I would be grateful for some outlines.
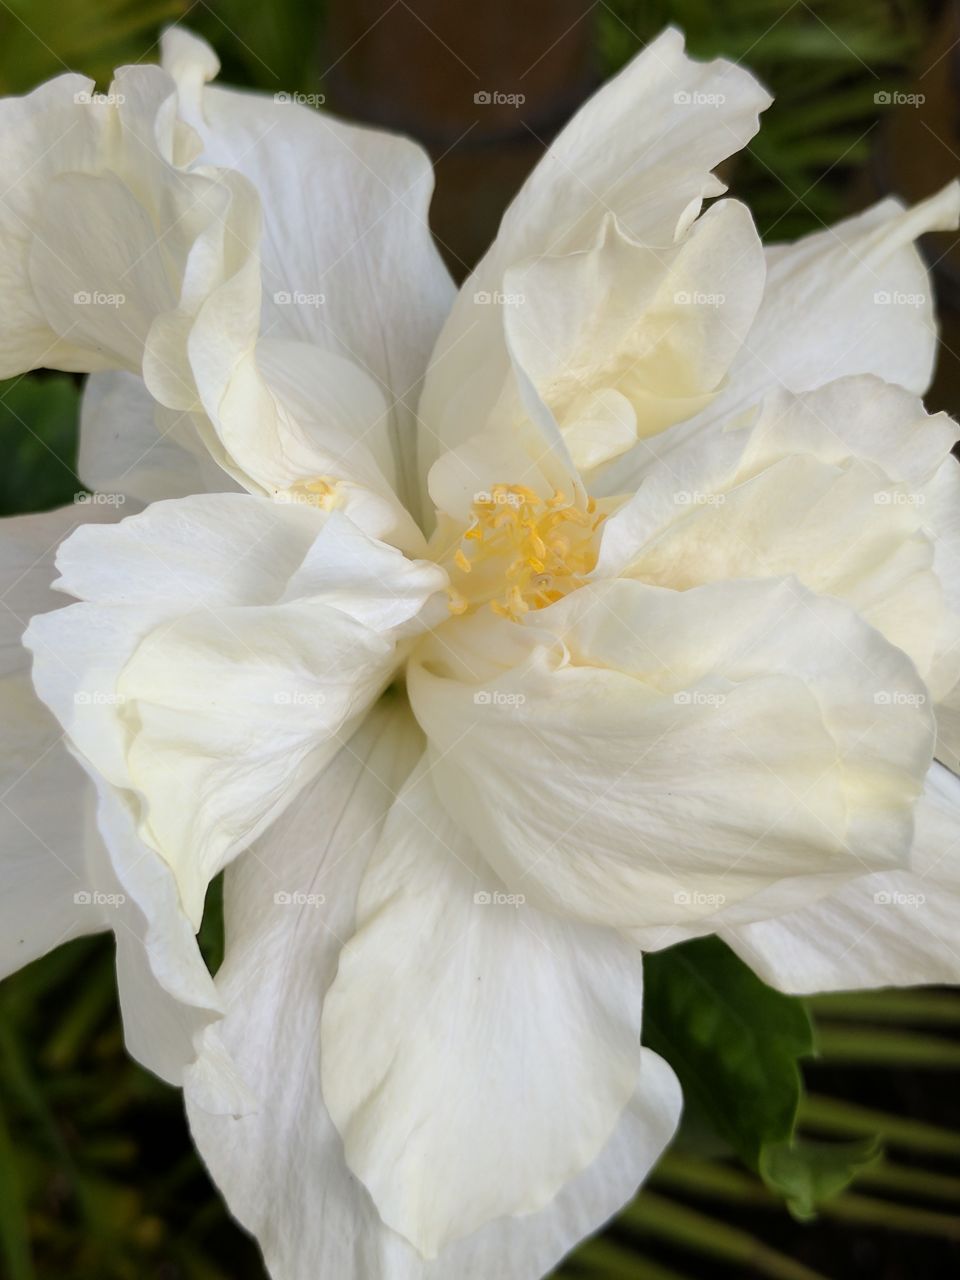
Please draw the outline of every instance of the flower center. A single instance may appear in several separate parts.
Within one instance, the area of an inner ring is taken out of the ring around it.
[[[453,556],[450,570],[449,609],[458,616],[487,603],[497,615],[516,620],[527,612],[548,606],[582,585],[597,562],[597,531],[606,515],[597,512],[593,498],[580,507],[559,490],[546,500],[524,486],[501,484],[478,496],[472,505],[473,518]]]

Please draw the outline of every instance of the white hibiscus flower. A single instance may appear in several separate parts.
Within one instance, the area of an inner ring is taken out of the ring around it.
[[[72,75],[0,105],[6,194],[0,204],[0,375],[45,366],[87,371],[80,464],[85,483],[150,505],[117,524],[64,511],[7,522],[6,779],[3,958],[7,972],[81,929],[115,928],[127,1045],[144,1064],[185,1088],[194,1137],[235,1215],[257,1235],[276,1280],[536,1279],[631,1196],[673,1134],[682,1102],[671,1068],[640,1044],[643,950],[717,931],[770,982],[790,990],[959,980],[960,870],[954,824],[958,764],[959,491],[951,421],[921,409],[937,343],[930,306],[875,307],[878,292],[930,298],[916,236],[958,224],[956,185],[909,212],[892,201],[796,244],[763,251],[745,207],[728,199],[711,169],[751,138],[768,95],[736,65],[689,61],[669,30],[578,112],[516,197],[489,252],[456,296],[427,232],[430,165],[414,145],[292,105],[210,86],[217,60],[199,40],[170,31],[161,68],[123,68],[105,101]],[[225,866],[226,961],[211,979],[194,944],[209,881]],[[925,917],[896,906],[922,883],[932,908]]]

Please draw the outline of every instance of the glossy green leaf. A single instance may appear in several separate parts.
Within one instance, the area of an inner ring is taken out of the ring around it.
[[[878,1162],[882,1155],[879,1139],[871,1138],[862,1141],[845,1143],[824,1143],[803,1139],[765,1146],[760,1155],[759,1170],[767,1186],[782,1196],[793,1215],[801,1221],[812,1219],[821,1203],[842,1191],[854,1180],[860,1171]]]
[[[716,937],[698,940],[645,957],[644,1042],[667,1059],[677,1073],[687,1097],[707,1116],[716,1130],[751,1167],[757,1167],[764,1146],[788,1141],[792,1135],[802,1089],[799,1061],[813,1052],[812,1028],[804,1004],[767,986]]]

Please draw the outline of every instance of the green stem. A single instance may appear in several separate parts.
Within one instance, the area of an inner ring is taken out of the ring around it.
[[[811,997],[806,1001],[814,1016],[855,1020],[874,1020],[950,1026],[960,1024],[960,998],[951,994],[906,989],[852,994],[828,994]]]
[[[643,1233],[655,1235],[702,1254],[750,1268],[771,1280],[826,1280],[821,1275],[773,1249],[747,1232],[649,1191],[644,1190],[624,1213],[621,1222]]]
[[[833,1200],[827,1200],[819,1208],[821,1215],[848,1222],[852,1222],[929,1236],[938,1236],[960,1242],[960,1216],[943,1214],[928,1210],[848,1193]]]
[[[570,1260],[569,1267],[570,1273],[591,1280],[689,1280],[689,1278],[650,1259],[602,1238],[588,1241],[580,1247]]]
[[[714,1197],[723,1201],[773,1209],[782,1208],[782,1200],[770,1192],[753,1175],[722,1162],[669,1152],[660,1159],[649,1185],[666,1187],[683,1193]],[[960,1201],[960,1178],[883,1161],[878,1164],[862,1168],[856,1176],[859,1186],[885,1191],[902,1193],[910,1197]],[[842,1206],[848,1196],[832,1202]],[[844,1216],[841,1207],[837,1216]]]
[[[755,1204],[773,1208],[782,1207],[782,1201],[767,1190],[760,1181],[745,1171],[719,1161],[705,1160],[675,1152],[667,1152],[658,1163],[649,1185],[663,1185],[679,1191],[700,1195],[714,1196],[727,1201]]]
[[[817,1046],[822,1057],[832,1063],[852,1065],[868,1064],[872,1067],[896,1067],[907,1066],[932,1069],[960,1069],[960,1044],[941,1038],[908,1031],[877,1029],[839,1024],[821,1025],[817,1029]]]
[[[801,1100],[799,1118],[801,1126],[830,1135],[880,1137],[886,1142],[902,1148],[922,1151],[932,1154],[960,1156],[960,1133],[937,1127],[918,1120],[907,1119],[829,1097],[808,1094]]]
[[[912,1197],[960,1201],[960,1178],[883,1161],[878,1164],[865,1169],[858,1174],[858,1181],[863,1187],[870,1186],[885,1191],[900,1192]]]

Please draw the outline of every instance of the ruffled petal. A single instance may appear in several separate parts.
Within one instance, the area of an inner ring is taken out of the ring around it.
[[[401,634],[446,579],[441,570],[372,540],[341,514],[224,493],[160,503],[99,537],[87,530],[67,543],[57,560],[63,576],[56,585],[82,602],[33,622],[27,640],[34,652],[36,685],[83,757],[127,797],[137,816],[139,836],[174,869],[186,912],[198,925],[206,887],[213,875],[272,819],[331,754],[391,676],[400,656]]]
[[[639,244],[668,251],[696,217],[704,197],[720,194],[725,188],[710,170],[744,145],[757,130],[759,113],[771,98],[747,71],[721,58],[704,64],[687,58],[681,33],[669,28],[587,102],[555,140],[505,214],[496,241],[460,291],[433,356],[420,407],[422,425],[421,448],[425,469],[443,450],[454,448],[482,429],[510,373],[503,328],[512,297],[504,276],[510,267],[549,255],[567,254],[593,246],[605,216],[614,213],[625,234]]]
[[[826,991],[960,982],[960,952],[956,924],[960,907],[960,780],[941,765],[932,767],[916,812],[916,832],[909,870],[860,878],[819,902],[800,911],[723,932],[722,936],[767,983],[787,992],[801,994]]]
[[[408,677],[412,706],[429,739],[435,786],[448,813],[479,845],[508,886],[538,906],[623,928],[696,922],[707,917],[753,919],[807,901],[868,870],[905,865],[912,837],[912,809],[930,762],[934,736],[932,711],[912,663],[844,603],[808,593],[795,579],[721,582],[677,593],[627,579],[585,587],[514,624],[485,613],[457,620],[417,649]]]
[[[432,240],[426,216],[434,179],[429,159],[419,147],[404,138],[348,124],[296,102],[205,85],[217,72],[217,62],[206,44],[176,28],[163,37],[163,60],[180,87],[181,111],[203,140],[203,159],[242,172],[258,190],[263,210],[262,264],[265,331],[276,338],[298,342],[349,361],[371,378],[385,399],[384,420],[399,476],[400,489],[409,501],[414,491],[414,409],[430,351],[453,298],[453,285]]]
[[[187,1101],[194,1139],[235,1216],[255,1234],[276,1280],[312,1280],[319,1271],[346,1280],[465,1280],[540,1280],[581,1237],[595,1230],[630,1197],[671,1135],[679,1112],[679,1090],[671,1069],[648,1050],[643,1052],[639,1087],[598,1159],[543,1210],[523,1218],[501,1218],[449,1247],[434,1261],[424,1261],[406,1240],[383,1223],[366,1189],[345,1166],[341,1139],[326,1110],[321,1087],[320,1017],[326,991],[335,976],[341,947],[353,932],[357,890],[387,814],[423,746],[402,701],[387,699],[377,707],[348,745],[267,834],[226,872],[225,909],[228,948],[217,981],[228,1009],[223,1040],[262,1099],[258,1110],[241,1118],[212,1117]],[[481,1095],[469,1102],[488,1118]]]
[[[631,448],[639,438],[651,436],[697,413],[715,394],[754,319],[763,292],[763,251],[747,209],[735,201],[721,201],[705,213],[676,245],[651,247],[628,237],[611,214],[605,219],[595,246],[564,256],[548,256],[512,267],[506,272],[504,324],[508,347],[558,421],[580,471],[590,471]],[[601,427],[609,416],[621,429],[612,434]]]
[[[359,890],[357,933],[341,954],[338,973],[325,1002],[321,1037],[323,1093],[344,1142],[347,1163],[371,1194],[383,1219],[428,1258],[500,1216],[525,1216],[547,1207],[561,1188],[596,1160],[636,1088],[640,1072],[641,954],[613,931],[565,922],[528,907],[489,871],[478,848],[440,807],[425,761],[400,793]]]
[[[189,414],[165,409],[153,399],[141,378],[124,370],[92,374],[87,381],[82,396],[77,471],[86,487],[104,494],[122,494],[145,503],[210,491],[228,491],[239,487],[214,460],[210,452],[202,447],[194,418]]]
[[[5,918],[0,934],[0,974],[8,973],[73,937],[111,929],[116,934],[118,979],[127,1048],[144,1066],[176,1085],[190,1078],[203,1105],[236,1113],[249,1105],[250,1099],[218,1040],[214,1024],[219,1016],[219,1000],[181,908],[172,874],[137,838],[132,817],[102,783],[100,799],[93,781],[66,747],[61,728],[35,695],[27,670],[30,654],[20,641],[26,618],[56,609],[63,598],[49,589],[59,540],[83,522],[116,519],[115,506],[83,504],[40,515],[14,518],[3,523],[3,609],[0,613],[0,697],[4,714],[2,761],[3,806],[0,810],[0,900]]]
[[[639,492],[610,517],[604,527],[597,576],[625,575],[680,590],[709,581],[794,574],[811,590],[845,599],[890,640],[912,658],[935,700],[947,698],[960,679],[960,596],[955,567],[960,561],[960,530],[951,514],[950,496],[960,497],[960,470],[951,454],[959,429],[945,414],[927,415],[917,396],[872,376],[843,378],[800,396],[779,389],[768,394],[757,416],[745,426],[703,436],[687,436],[645,467]]]

